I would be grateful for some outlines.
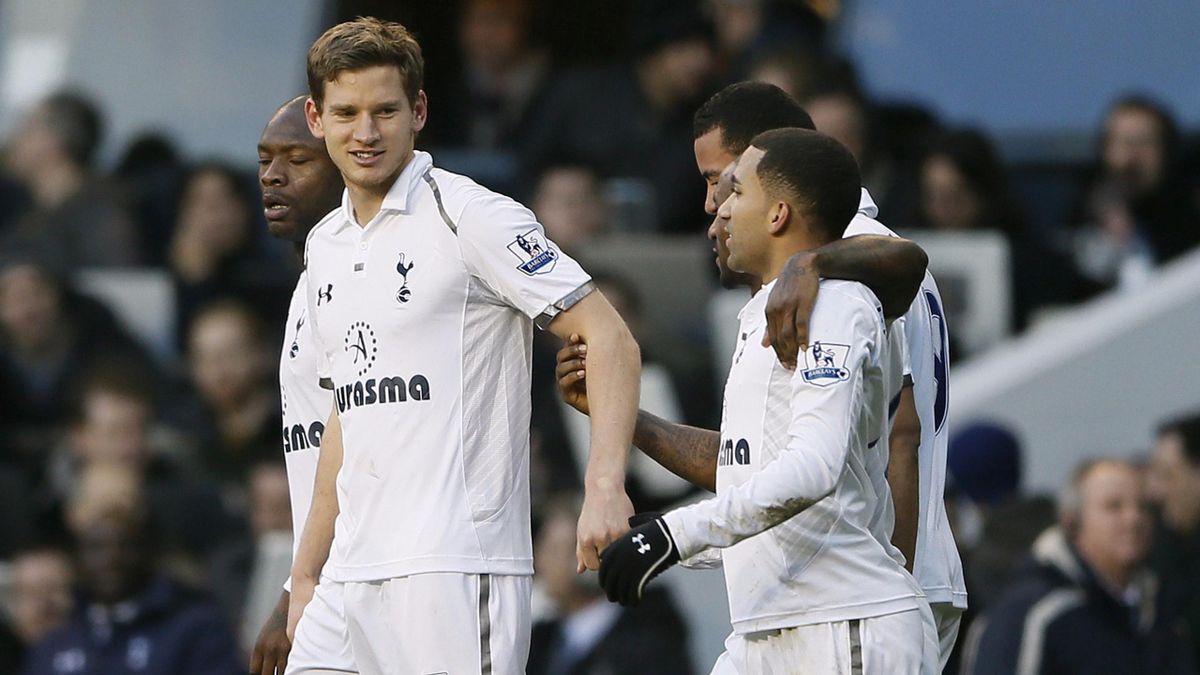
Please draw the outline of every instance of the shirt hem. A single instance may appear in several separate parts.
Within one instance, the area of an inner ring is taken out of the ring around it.
[[[880,601],[821,608],[800,608],[784,613],[752,618],[740,619],[731,621],[734,632],[740,635],[823,623],[872,618],[921,608],[920,596],[911,595]]]
[[[957,590],[951,587],[940,586],[938,587],[922,587],[930,604],[950,604],[959,609],[966,609],[968,605],[968,595],[966,591]]]
[[[533,574],[532,558],[505,559],[484,559],[461,556],[433,556],[380,563],[357,565],[327,565],[327,573],[332,580],[340,582],[357,582],[374,581],[425,573],[442,573],[487,574],[521,576],[528,576]]]

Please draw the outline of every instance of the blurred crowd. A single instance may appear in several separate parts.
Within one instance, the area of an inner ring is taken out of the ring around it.
[[[42,641],[106,644],[108,658],[153,672],[243,672],[244,654],[287,572],[291,529],[276,374],[286,307],[300,266],[293,249],[268,238],[252,167],[183,155],[171,137],[147,131],[100,164],[106,116],[96,100],[65,90],[30,108],[0,149],[0,431],[0,550],[10,619],[0,630],[0,672],[14,672],[30,647]],[[597,63],[562,63],[534,30],[534,0],[463,0],[456,15],[457,76],[430,82],[431,124],[418,142],[444,166],[525,201],[564,251],[582,256],[594,242],[638,234],[674,235],[694,246],[708,223],[691,144],[691,113],[720,86],[746,78],[773,82],[802,102],[819,128],[851,148],[886,224],[900,231],[994,232],[1009,246],[1017,325],[1024,326],[1044,308],[1079,302],[1111,289],[1137,288],[1166,263],[1200,244],[1200,159],[1165,107],[1132,93],[1098,114],[1093,161],[1007,164],[986,132],[908,102],[874,101],[860,85],[853,66],[830,48],[827,3],[774,0],[657,0],[632,5],[619,52]],[[951,510],[968,569],[972,624],[961,648],[964,672],[985,672],[1003,656],[1040,648],[1056,659],[1119,659],[1152,651],[1166,665],[1198,647],[1200,584],[1200,420],[1166,423],[1145,465],[1107,459],[1083,466],[1057,499],[1022,493],[1020,441],[1003,428],[983,424],[961,429],[950,452]],[[649,672],[694,673],[684,647],[666,655],[652,649],[656,641],[686,644],[686,621],[666,592],[634,611],[603,603],[593,579],[572,574],[574,523],[587,437],[586,421],[558,401],[553,372],[555,345],[542,334],[535,344],[533,463],[537,568],[547,619],[535,629],[530,673]],[[715,428],[719,420],[706,363],[682,374],[645,349],[641,407],[667,418]],[[118,281],[122,272],[151,270],[173,297],[160,342],[131,325],[120,303],[90,282],[97,270]],[[634,453],[630,490],[639,509],[660,508],[689,496],[690,487]],[[640,339],[646,331],[643,292],[621,269],[595,270],[598,283]],[[1029,647],[1025,616],[1048,597],[1067,598],[1045,622],[1048,639]]]

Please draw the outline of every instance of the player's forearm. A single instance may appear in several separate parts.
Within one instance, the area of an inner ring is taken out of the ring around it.
[[[899,404],[896,409],[894,424],[889,439],[889,460],[887,477],[894,505],[895,521],[892,542],[904,555],[906,568],[911,572],[913,568],[919,523],[919,448],[921,431],[919,416],[916,412],[912,386],[906,386],[901,390]]]
[[[669,422],[639,409],[632,442],[645,454],[671,472],[689,482],[711,492],[715,492],[715,485],[717,462],[720,446],[720,433],[715,431]]]
[[[637,345],[623,323],[604,327],[585,337],[588,347],[588,396],[591,413],[591,444],[585,475],[585,489],[623,489],[628,452],[634,429],[640,385],[640,353]]]
[[[343,449],[341,429],[338,417],[335,413],[330,419],[322,438],[312,501],[292,568],[292,583],[303,582],[315,584],[328,557],[334,534],[334,528],[339,509],[336,492],[336,476],[342,465]]]
[[[891,543],[898,548],[905,557],[905,566],[911,573],[914,563],[919,517],[919,480],[918,463],[916,454],[917,442],[907,437],[896,438],[894,433],[892,437],[887,479],[891,490],[895,513],[895,523]]]
[[[664,516],[682,556],[686,558],[708,548],[725,548],[772,528],[815,504],[833,491],[845,462],[845,452],[832,448],[825,452],[814,446],[807,450],[789,449],[745,482],[718,497],[672,511]]]
[[[907,311],[918,291],[928,264],[927,254],[917,245],[909,240],[879,235],[859,235],[831,242],[811,252],[811,261],[821,277],[856,281],[864,284],[878,297],[888,318],[898,317]]]

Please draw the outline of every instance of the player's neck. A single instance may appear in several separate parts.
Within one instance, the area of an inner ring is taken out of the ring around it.
[[[357,224],[363,227],[373,219],[381,210],[383,202],[392,188],[414,157],[414,152],[410,150],[407,158],[397,169],[394,175],[379,185],[370,186],[354,185],[347,182],[346,186],[348,191],[352,208],[352,215]]]
[[[788,233],[774,239],[767,253],[764,272],[761,276],[764,285],[770,283],[780,275],[793,255],[818,248],[828,242],[819,240],[809,235],[807,231],[801,230],[793,233]]]

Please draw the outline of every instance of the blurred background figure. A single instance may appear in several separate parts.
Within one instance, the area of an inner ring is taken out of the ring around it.
[[[109,502],[80,513],[75,536],[79,567],[80,591],[74,611],[65,625],[48,633],[33,647],[23,670],[30,675],[61,672],[103,675],[123,673],[164,673],[230,674],[243,672],[232,635],[218,609],[195,592],[162,574],[156,560],[155,535],[137,499],[123,504]]]
[[[1178,596],[1184,607],[1191,631],[1190,638],[1196,659],[1200,664],[1200,414],[1195,413],[1165,422],[1159,429],[1149,470],[1149,493],[1160,513],[1154,558],[1155,568]]]
[[[88,369],[101,355],[141,358],[141,351],[117,323],[111,311],[95,301],[71,292],[66,285],[43,266],[30,261],[0,262],[0,400],[6,402],[0,408],[0,422],[6,430],[0,442],[11,461],[28,462],[34,472],[53,443],[56,427],[65,421],[69,408],[70,390],[77,376]]]
[[[229,537],[235,536],[239,526],[222,501],[217,486],[196,473],[194,457],[182,448],[182,439],[170,430],[156,426],[155,384],[137,363],[113,360],[101,363],[84,375],[78,389],[74,418],[66,444],[59,448],[49,465],[47,492],[55,497],[56,511],[64,507],[78,491],[80,478],[92,466],[113,466],[129,470],[136,480],[148,506],[148,516],[161,536],[160,547],[164,552],[200,561]]]
[[[1098,166],[1083,193],[1073,224],[1075,228],[1070,246],[1078,273],[1096,285],[1097,290],[1113,287],[1133,288],[1145,283],[1155,265],[1171,260],[1200,242],[1200,215],[1189,198],[1189,187],[1179,172],[1180,135],[1176,123],[1164,107],[1145,96],[1135,95],[1121,98],[1112,105],[1105,118],[1099,144]]]
[[[920,226],[937,231],[958,232],[986,230],[999,233],[1011,240],[1020,237],[1024,230],[1024,220],[1017,203],[1009,188],[1005,172],[997,154],[987,137],[974,128],[948,131],[934,139],[920,170]]]
[[[527,172],[549,164],[557,156],[573,157],[606,177],[635,179],[635,183],[617,183],[625,193],[618,200],[632,200],[635,213],[622,228],[691,233],[702,220],[702,184],[696,180],[691,146],[679,140],[688,137],[691,127],[691,115],[706,93],[713,64],[711,29],[694,4],[685,0],[652,0],[636,3],[629,19],[635,57],[631,62],[568,74],[557,84],[536,118],[523,154]]]
[[[248,531],[225,545],[212,556],[209,576],[214,594],[238,631],[239,644],[245,652],[249,653],[265,620],[278,600],[282,581],[289,576],[292,551],[292,516],[286,469],[280,459],[254,465],[247,478],[246,491],[248,498]]]
[[[994,422],[977,422],[966,425],[951,437],[947,458],[948,486],[948,513],[952,519],[956,541],[960,548],[970,595],[968,621],[992,604],[1025,558],[1037,536],[1055,521],[1055,501],[1047,496],[1025,494],[1023,487],[1023,455],[1020,441],[1010,429]]]
[[[545,169],[538,179],[531,203],[532,210],[544,227],[548,237],[570,256],[578,256],[583,252],[588,241],[603,234],[607,226],[608,212],[600,179],[594,171],[586,166],[575,164],[556,164]]]
[[[1059,524],[1043,533],[1033,545],[1032,559],[1002,597],[974,626],[967,640],[966,671],[974,675],[1024,673],[1194,673],[1190,646],[1183,638],[1178,625],[1179,616],[1169,588],[1162,585],[1146,564],[1151,542],[1152,526],[1141,469],[1120,460],[1091,460],[1080,467],[1059,500]]]
[[[180,337],[187,335],[196,314],[202,307],[220,298],[239,297],[265,307],[263,318],[273,325],[284,320],[278,306],[285,306],[291,290],[284,271],[283,255],[276,259],[266,253],[260,233],[266,229],[257,225],[257,196],[248,177],[223,162],[208,162],[195,167],[185,181],[173,238],[169,247],[169,262],[176,286],[177,323]]]
[[[525,139],[531,114],[545,95],[551,72],[548,54],[533,45],[530,37],[531,3],[527,0],[469,0],[462,5],[457,34],[462,62],[462,76],[449,87],[439,105],[438,114],[431,117],[430,135],[440,145],[488,151],[515,149]]]
[[[199,405],[193,412],[191,431],[198,444],[201,464],[214,476],[228,485],[242,486],[251,467],[260,462],[278,458],[281,451],[279,434],[281,425],[278,391],[271,378],[272,361],[265,338],[262,320],[238,300],[221,300],[204,307],[195,316],[188,339],[190,371]]]
[[[66,622],[73,606],[72,590],[75,574],[72,559],[62,550],[50,547],[35,547],[23,551],[14,556],[11,563],[11,596],[8,602],[8,615],[13,635],[4,635],[0,649],[0,667],[6,672],[14,672],[18,670],[28,648],[37,643],[48,633]]]
[[[688,655],[686,626],[669,595],[662,588],[649,590],[637,608],[625,608],[605,600],[594,573],[576,574],[575,534],[581,500],[578,496],[559,496],[547,502],[535,544],[535,578],[553,607],[554,618],[537,622],[533,629],[527,675],[600,675],[612,673],[654,673],[658,675],[689,675],[694,672]]]
[[[103,126],[101,116],[94,103],[81,95],[63,92],[49,97],[29,112],[8,140],[4,169],[29,193],[30,207],[7,232],[0,233],[0,249],[35,256],[56,271],[65,272],[79,267],[136,265],[143,260],[134,223],[127,210],[121,192],[93,173],[93,162],[102,139]]]
[[[187,172],[180,151],[173,140],[162,132],[151,131],[134,137],[121,154],[112,172],[113,178],[123,185],[129,197],[141,247],[147,264],[159,267],[166,265],[168,248],[178,213],[182,185]]]

